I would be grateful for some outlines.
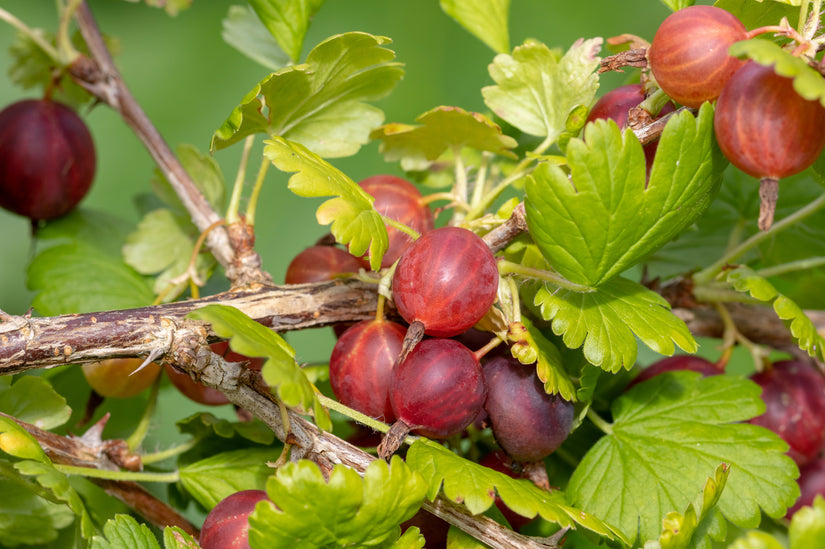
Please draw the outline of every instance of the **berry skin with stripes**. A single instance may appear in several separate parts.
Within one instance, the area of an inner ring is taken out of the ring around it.
[[[442,227],[424,234],[407,249],[400,259],[393,277],[392,286],[393,299],[401,316],[409,323],[417,321],[424,325],[425,334],[436,337],[451,337],[462,333],[477,323],[495,301],[499,279],[496,261],[490,249],[482,239],[469,230],[458,227]]]

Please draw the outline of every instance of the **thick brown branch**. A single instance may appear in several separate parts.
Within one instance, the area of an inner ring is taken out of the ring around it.
[[[39,318],[14,317],[0,324],[0,375],[12,374],[29,369],[76,363],[90,362],[110,357],[147,356],[151,351],[163,350],[169,362],[175,362],[176,342],[192,337],[204,341],[213,336],[202,323],[184,319],[189,312],[209,304],[223,304],[236,307],[255,320],[278,331],[296,330],[364,319],[374,316],[377,305],[377,286],[353,279],[343,279],[335,281],[311,284],[279,286],[261,286],[256,289],[228,292],[200,299],[134,309]]]
[[[200,231],[204,231],[221,219],[198,189],[168,145],[137,102],[116,67],[87,3],[83,2],[77,10],[76,17],[81,32],[93,58],[79,57],[70,68],[71,76],[89,92],[118,112],[142,142],[182,202]],[[216,227],[207,235],[207,244],[213,254],[225,269],[227,277],[235,287],[258,282],[271,282],[271,277],[260,269],[260,262],[250,261],[238,262],[226,227]]]

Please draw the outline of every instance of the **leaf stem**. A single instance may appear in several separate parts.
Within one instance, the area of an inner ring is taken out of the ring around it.
[[[72,44],[69,29],[69,25],[72,18],[83,0],[69,0],[66,6],[61,11],[58,29],[56,36],[56,40],[61,59],[64,64],[70,64],[79,54]]]
[[[154,482],[172,483],[180,480],[180,473],[176,471],[161,473],[145,472],[117,471],[98,469],[87,467],[74,466],[61,464],[54,464],[55,468],[64,474],[80,476],[90,478],[105,479],[119,481]]]
[[[379,214],[382,220],[386,225],[391,226],[402,232],[409,235],[414,239],[418,239],[420,235],[419,233],[410,227],[396,220],[390,218],[382,214]]]
[[[144,465],[156,463],[175,457],[184,453],[195,447],[201,439],[201,437],[194,437],[184,443],[174,446],[165,450],[141,455],[141,461]]]
[[[489,191],[485,195],[477,204],[473,204],[466,217],[468,221],[481,216],[498,197],[503,192],[513,183],[526,175],[529,171],[530,166],[536,159],[532,156],[528,155],[519,162],[509,176],[504,179]],[[532,151],[532,155],[540,155],[555,142],[555,138],[549,136]]]
[[[591,420],[591,422],[603,432],[607,435],[613,435],[613,425],[609,423],[598,415],[591,407],[586,411],[586,417]]]
[[[249,158],[252,146],[254,142],[254,135],[250,135],[245,139],[238,170],[233,187],[233,190],[227,210],[226,217],[227,223],[234,223],[239,221],[239,210],[243,187]]]
[[[498,259],[498,265],[499,273],[503,275],[509,274],[513,274],[529,278],[539,279],[565,289],[579,293],[590,293],[596,291],[596,288],[572,282],[568,280],[559,274],[554,272],[527,267],[520,264],[503,259]]]
[[[355,421],[380,432],[385,433],[389,431],[390,426],[344,405],[333,399],[326,396],[321,393],[315,393],[318,399],[322,405],[339,413]]]
[[[39,34],[33,29],[29,27],[19,19],[5,9],[0,8],[0,20],[4,21],[25,35],[33,42],[54,61],[59,62],[61,61],[59,52]]]
[[[257,177],[247,206],[246,215],[246,221],[249,226],[254,226],[255,215],[258,198],[265,178],[271,163],[270,159],[264,158],[259,169]]]
[[[455,166],[455,179],[454,194],[458,197],[459,201],[466,203],[468,198],[468,191],[467,176],[464,163],[461,154],[461,146],[453,145],[452,148]],[[464,214],[457,209],[453,211],[452,223],[456,224],[462,221]]]
[[[757,246],[765,240],[772,237],[777,233],[797,223],[816,212],[825,206],[825,192],[815,200],[792,214],[773,224],[769,230],[758,232],[725,254],[716,262],[695,274],[692,278],[699,284],[707,283],[720,273],[725,266],[734,262],[746,253]]]
[[[129,450],[133,451],[140,446],[147,435],[156,407],[160,384],[164,375],[158,375],[152,384],[147,404],[141,418],[132,434],[126,440]]]
[[[766,277],[776,276],[790,272],[805,270],[818,267],[825,265],[825,257],[819,256],[821,257],[812,257],[764,268],[757,271],[756,272],[759,276]]]

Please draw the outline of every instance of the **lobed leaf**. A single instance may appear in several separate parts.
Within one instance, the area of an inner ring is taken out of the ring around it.
[[[259,82],[243,99],[213,136],[211,146],[213,152],[231,145],[257,133],[267,133],[270,137],[281,136],[301,144],[323,157],[338,157],[352,155],[369,140],[369,132],[383,122],[383,111],[364,102],[382,98],[391,91],[403,74],[400,64],[392,61],[395,53],[383,46],[391,42],[388,38],[357,32],[351,32],[331,37],[314,48],[309,54],[305,63],[285,68],[269,75]]]
[[[195,244],[194,227],[189,219],[177,215],[168,209],[162,208],[148,212],[141,220],[135,231],[128,236],[123,246],[123,257],[126,264],[134,268],[138,273],[146,275],[156,275],[152,293],[163,296],[166,301],[171,301],[178,297],[188,286],[189,276],[184,276],[188,271]],[[207,280],[216,262],[211,255],[198,253],[195,259],[195,270],[200,280]]]
[[[793,79],[794,90],[805,99],[811,101],[818,100],[825,108],[825,81],[822,76],[802,59],[781,48],[778,44],[764,39],[755,38],[734,43],[730,48],[730,54],[741,58],[750,59],[764,66],[772,66],[775,72],[781,76]]]
[[[576,389],[562,362],[561,353],[554,343],[548,339],[526,318],[522,318],[522,327],[511,325],[507,340],[511,342],[510,349],[513,357],[523,364],[530,365],[535,363],[537,375],[544,384],[545,391],[549,394],[560,394],[565,400],[573,402],[577,400]]]
[[[483,88],[482,93],[485,103],[499,117],[526,133],[546,138],[546,142],[553,143],[565,131],[569,114],[579,105],[588,105],[593,101],[598,85],[598,78],[595,72],[601,62],[598,55],[602,42],[601,38],[576,41],[561,59],[545,45],[534,40],[529,40],[514,49],[511,55],[503,53],[496,56],[488,70],[496,85]]]
[[[446,151],[467,147],[480,151],[487,151],[513,158],[513,153],[509,150],[517,146],[516,140],[509,136],[503,135],[500,127],[482,114],[468,111],[457,107],[439,106],[419,116],[416,120],[420,125],[409,125],[394,123],[384,125],[376,129],[370,135],[371,139],[381,139],[380,151],[388,162],[401,161],[404,169],[425,169]]]
[[[552,267],[569,280],[579,284],[597,286],[633,266],[670,241],[698,219],[709,205],[720,187],[723,158],[713,137],[713,107],[706,102],[695,119],[688,111],[675,116],[665,126],[648,182],[642,148],[632,131],[621,132],[614,121],[598,120],[586,126],[584,140],[574,139],[568,144],[567,153],[571,178],[561,167],[546,163],[541,165],[527,178],[525,208],[530,233]]]
[[[202,505],[207,509],[211,509],[224,498],[238,491],[250,489],[263,489],[267,478],[273,471],[266,463],[276,461],[281,451],[280,447],[273,448],[250,448],[219,453],[180,468],[180,481],[184,488]]]
[[[700,531],[700,526],[703,521],[709,521],[723,491],[730,473],[730,467],[726,464],[721,464],[716,470],[713,476],[708,478],[702,491],[697,499],[688,504],[686,511],[682,514],[672,511],[668,513],[663,520],[663,529],[659,539],[660,549],[685,549],[696,546],[710,547],[710,539],[706,537],[706,531]],[[718,542],[723,540],[721,539],[715,538]]]
[[[57,470],[49,461],[22,461],[15,464],[15,468],[23,475],[30,476],[48,493],[47,499],[65,504],[79,520],[79,529],[81,536],[85,539],[90,539],[96,531],[90,515],[80,495],[71,484],[67,475]]]
[[[96,536],[91,540],[90,549],[160,549],[157,539],[146,524],[138,523],[132,516],[120,514],[106,522],[103,528],[103,536]]]
[[[16,422],[12,418],[0,415],[0,451],[20,459],[33,460],[44,463],[50,463],[49,459],[35,438]]]
[[[263,154],[280,170],[286,172],[298,172],[289,179],[288,187],[296,194],[303,197],[336,196],[320,205],[316,214],[318,222],[323,225],[331,224],[330,229],[337,242],[348,247],[353,256],[362,256],[369,248],[370,264],[374,271],[380,268],[382,257],[389,247],[386,227],[380,215],[373,206],[374,199],[351,179],[302,145],[290,142],[280,137],[274,137],[266,142]]]
[[[722,463],[730,464],[730,475],[718,503],[718,509],[726,519],[740,527],[751,528],[758,526],[763,512],[771,517],[780,518],[799,495],[799,488],[794,480],[798,475],[796,464],[785,454],[788,445],[770,430],[743,422],[764,412],[759,386],[749,380],[730,376],[703,377],[696,372],[673,372],[660,375],[636,386],[613,402],[612,413],[614,421],[608,432],[589,450],[572,475],[567,489],[571,502],[617,526],[630,538],[652,539],[659,536],[662,518],[672,509],[685,508],[693,500],[697,486]]]
[[[442,488],[446,497],[467,507],[472,514],[483,513],[494,504],[496,492],[508,507],[516,513],[529,518],[539,515],[546,520],[571,529],[584,528],[610,540],[619,540],[627,545],[631,545],[621,531],[602,521],[597,516],[569,506],[566,502],[562,491],[544,491],[525,479],[515,479],[504,474],[467,460],[451,452],[439,444],[419,438],[408,450],[407,463],[424,477],[428,488],[427,498],[433,501]]]
[[[635,364],[637,353],[637,338],[659,354],[672,355],[675,351],[674,343],[688,353],[694,353],[699,347],[683,321],[671,313],[669,303],[658,294],[637,283],[621,277],[614,277],[590,293],[580,293],[555,287],[547,283],[536,292],[534,304],[539,307],[543,318],[551,322],[552,332],[561,336],[565,345],[570,348],[577,348],[583,345],[584,356],[592,364],[610,372],[616,372],[623,368],[629,369]]]
[[[300,57],[304,39],[313,17],[325,0],[248,0],[248,2],[260,20],[283,51],[290,57],[293,62],[297,62]]]
[[[782,294],[766,279],[760,276],[747,266],[741,266],[724,273],[724,280],[730,283],[736,291],[747,293],[756,299],[771,304],[778,317],[784,321],[798,347],[819,360],[825,359],[825,338],[819,334],[814,323],[794,301]]]
[[[164,549],[200,549],[200,546],[195,538],[194,538],[179,527],[171,527],[167,526],[163,531]]]
[[[65,398],[54,389],[47,380],[42,377],[32,376],[21,376],[13,384],[5,384],[4,380],[0,380],[0,411],[19,420],[32,424],[41,429],[49,430],[65,424],[71,416],[71,409],[68,405]],[[12,379],[8,378],[9,383]]]
[[[372,461],[362,479],[354,470],[342,465],[336,465],[326,481],[316,463],[306,460],[290,463],[278,469],[277,473],[268,480],[266,489],[272,504],[259,503],[249,520],[250,526],[249,540],[252,548],[269,548],[312,549],[325,547],[374,546],[391,542],[400,535],[399,523],[412,517],[421,505],[426,488],[419,474],[406,465],[401,458],[394,455],[389,465],[381,460]],[[408,537],[400,547],[409,547],[412,540]]]
[[[36,493],[36,487],[27,485],[18,479],[13,480],[7,479],[6,462],[0,459],[0,491],[3,495],[0,505],[0,533],[4,546],[11,547],[53,543],[59,537],[59,531],[71,525],[75,518],[71,510],[64,505],[46,500]]]
[[[267,358],[262,371],[263,380],[277,392],[278,398],[291,407],[299,406],[305,410],[313,409],[317,399],[313,387],[295,360],[295,351],[280,335],[256,322],[239,310],[230,306],[213,304],[194,310],[186,317],[210,323],[214,332],[220,337],[229,339],[230,349],[245,356]],[[322,416],[315,419],[319,426],[326,425],[328,420]]]
[[[789,533],[790,549],[804,549],[817,546],[825,537],[825,500],[822,495],[816,495],[814,500],[810,506],[804,506],[799,509],[793,514],[789,528]]]
[[[510,0],[439,0],[442,10],[472,34],[483,42],[497,53],[505,53],[510,51],[508,25]]]
[[[788,19],[791,26],[795,28],[798,21],[800,0],[776,0],[772,1],[756,0],[759,4],[757,8],[754,4],[754,0],[716,0],[713,5],[723,9],[737,16],[747,29],[753,29],[764,26],[777,24],[783,17]]]

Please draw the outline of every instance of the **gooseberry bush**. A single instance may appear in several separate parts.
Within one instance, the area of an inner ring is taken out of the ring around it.
[[[391,38],[345,26],[314,44],[305,43],[324,0],[254,0],[228,8],[220,39],[262,67],[225,110],[200,89],[201,117],[213,122],[202,147],[168,144],[130,89],[131,75],[118,69],[118,21],[103,29],[88,2],[58,0],[55,28],[41,29],[0,6],[0,22],[17,33],[9,55],[9,81],[30,95],[0,110],[0,206],[30,226],[30,252],[21,268],[33,297],[28,311],[0,311],[0,546],[168,548],[474,547],[803,548],[819,546],[825,534],[825,365],[825,279],[825,67],[821,1],[721,0],[706,6],[687,0],[650,1],[649,10],[669,8],[652,35],[590,36],[582,19],[579,40],[555,44],[552,33],[511,44],[510,0],[440,0],[438,15],[488,53],[487,83],[476,93],[483,108],[440,104],[387,121],[381,100],[423,74],[408,74]],[[83,204],[89,190],[119,182],[95,179],[102,156],[85,120],[103,109],[135,134],[133,155],[150,155],[156,167],[150,195],[119,186],[119,206],[106,211]],[[299,242],[306,232],[295,226],[277,238],[302,250],[277,268],[258,252],[263,220],[288,214],[260,207],[279,185],[312,204],[322,237]],[[383,170],[355,177],[344,159],[380,155]],[[197,10],[179,0],[128,6],[133,10]],[[303,359],[326,340],[334,341],[324,361]],[[179,86],[173,72],[158,75],[157,86]],[[420,4],[393,7],[412,21]]]

